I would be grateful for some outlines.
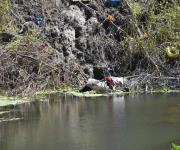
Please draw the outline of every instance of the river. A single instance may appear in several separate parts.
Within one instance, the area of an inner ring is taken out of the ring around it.
[[[13,117],[24,118],[18,121],[2,122],[0,124],[0,150],[170,150],[171,141],[180,144],[180,94],[175,93],[173,94],[155,94],[123,96],[115,96],[92,98],[77,98],[72,96],[60,95],[52,95],[48,96],[46,101],[42,102],[36,102],[19,106],[6,114],[6,117]]]

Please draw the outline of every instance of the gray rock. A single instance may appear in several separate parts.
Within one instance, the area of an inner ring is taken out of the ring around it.
[[[75,5],[71,5],[69,8],[69,9],[64,10],[62,13],[64,16],[66,22],[72,24],[74,26],[80,26],[80,27],[84,26],[85,22],[86,22],[84,13],[81,11],[79,7]]]
[[[76,38],[76,43],[75,44],[77,49],[84,52],[87,48],[87,39],[85,37],[81,37],[77,39]]]
[[[64,33],[65,39],[66,40],[71,43],[73,43],[75,40],[75,32],[74,28],[70,27],[71,26],[66,26],[63,33]]]
[[[96,28],[97,30],[98,21],[96,17],[91,17],[86,23],[87,28],[87,32],[90,34],[95,33]]]

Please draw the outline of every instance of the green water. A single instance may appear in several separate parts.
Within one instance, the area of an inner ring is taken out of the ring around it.
[[[13,111],[0,117],[11,118],[17,117],[24,119],[19,121],[3,122],[0,123],[0,150],[170,150],[170,144],[172,141],[180,145],[180,94],[156,94],[154,95],[142,95],[119,97],[113,96],[109,97],[87,98],[80,98],[60,96],[56,95],[48,97],[48,101],[44,102],[37,102],[30,104],[24,104]]]

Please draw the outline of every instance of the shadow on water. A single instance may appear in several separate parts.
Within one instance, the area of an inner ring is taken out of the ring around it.
[[[0,118],[23,118],[20,120],[0,123],[0,150],[40,150],[38,149],[48,150],[52,149],[57,150],[61,149],[66,150],[120,150],[131,150],[129,149],[138,150],[162,150],[169,149],[171,141],[173,141],[180,144],[180,94],[149,94],[147,95],[115,96],[92,98],[80,98],[72,96],[62,95],[51,95],[47,96],[48,101],[40,102],[42,101],[37,101],[20,105],[12,109],[5,108],[4,110],[0,110],[0,112],[4,111],[4,114],[0,114]]]

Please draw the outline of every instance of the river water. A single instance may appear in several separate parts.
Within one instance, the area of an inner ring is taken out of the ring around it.
[[[0,150],[170,150],[170,143],[173,142],[180,144],[180,94],[155,94],[153,95],[137,95],[120,97],[115,96],[92,98],[78,98],[70,96],[54,95],[48,96],[48,101],[40,102],[36,102],[29,104],[25,104],[16,108],[5,117],[19,117],[24,119],[18,121],[4,122],[0,122]]]

